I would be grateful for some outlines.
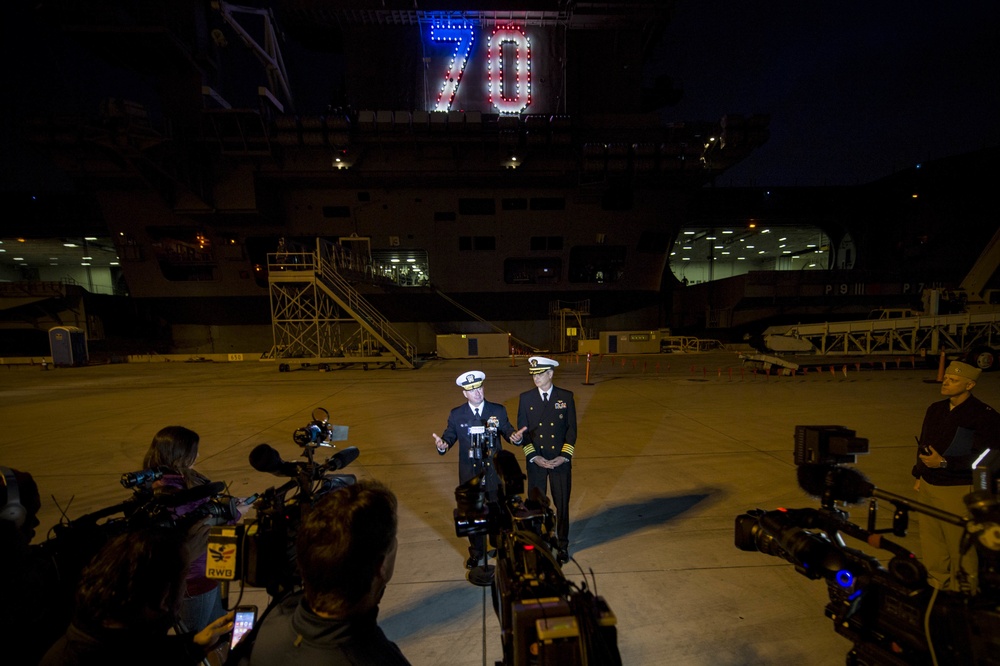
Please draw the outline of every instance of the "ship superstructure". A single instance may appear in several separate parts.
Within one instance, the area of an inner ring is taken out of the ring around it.
[[[460,332],[484,320],[542,347],[551,341],[551,312],[561,302],[584,305],[594,327],[657,328],[664,318],[661,294],[669,254],[692,194],[767,139],[767,118],[735,116],[709,120],[664,122],[659,111],[668,93],[642,69],[644,60],[669,23],[671,2],[535,2],[329,2],[277,1],[246,6],[220,2],[54,2],[40,10],[65,39],[94,58],[67,66],[70,73],[96,65],[86,94],[97,101],[89,114],[55,109],[32,120],[31,136],[81,188],[94,193],[110,233],[130,297],[154,304],[158,314],[172,326],[212,326],[217,338],[226,327],[269,325],[269,267],[279,251],[300,251],[323,239],[343,254],[344,276],[389,321],[406,323],[418,347],[426,347],[434,332]]]

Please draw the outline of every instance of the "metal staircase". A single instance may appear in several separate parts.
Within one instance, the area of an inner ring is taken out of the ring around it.
[[[339,267],[346,259],[343,248],[322,239],[317,239],[315,251],[280,251],[268,255],[268,275],[274,345],[267,357],[281,362],[279,371],[290,371],[290,361],[304,365],[317,364],[320,368],[337,365],[361,364],[366,370],[371,363],[381,367],[414,367],[415,349],[341,274]],[[357,273],[355,264],[350,272]]]

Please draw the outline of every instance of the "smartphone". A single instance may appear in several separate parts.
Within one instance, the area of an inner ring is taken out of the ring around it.
[[[259,493],[256,493],[240,500],[239,499],[239,504],[243,506],[248,506],[254,503],[259,497]]]
[[[236,608],[235,613],[234,623],[230,645],[230,649],[234,649],[246,633],[252,629],[257,617],[257,606],[253,605],[241,605]]]

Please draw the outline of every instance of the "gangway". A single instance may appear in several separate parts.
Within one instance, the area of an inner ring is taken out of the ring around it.
[[[802,352],[820,355],[854,356],[903,355],[917,356],[924,354],[936,357],[941,353],[967,356],[984,369],[997,366],[997,349],[1000,345],[1000,313],[962,313],[953,315],[917,316],[901,318],[773,326],[764,331],[764,344],[768,349],[779,350],[788,349],[789,337],[799,342]]]
[[[316,364],[319,368],[360,364],[366,369],[372,364],[382,367],[414,367],[415,349],[337,270],[337,247],[328,241],[317,239],[315,251],[284,251],[268,255],[268,277],[274,345],[266,358],[279,361],[279,371],[289,371],[294,361],[304,365]]]

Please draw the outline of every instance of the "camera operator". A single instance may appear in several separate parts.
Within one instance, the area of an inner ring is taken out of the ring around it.
[[[76,595],[76,608],[73,621],[65,633],[45,654],[39,666],[130,666],[139,663],[149,666],[182,666],[201,662],[221,637],[233,628],[232,614],[227,614],[211,623],[199,633],[168,635],[168,630],[174,623],[183,598],[185,575],[194,555],[205,550],[209,529],[204,520],[187,530],[176,527],[148,527],[113,536],[84,570]]]
[[[971,394],[982,371],[963,362],[952,362],[945,371],[940,392],[946,399],[932,403],[926,411],[918,443],[917,461],[911,473],[917,478],[915,486],[921,502],[962,517],[969,513],[963,498],[971,491],[972,477],[971,464],[988,448],[996,449],[1000,441],[1000,414]],[[978,564],[974,547],[967,542],[965,554],[961,553],[964,528],[923,515],[920,519],[920,538],[923,562],[928,572],[928,583],[940,589],[975,593],[976,589]]]
[[[200,438],[196,432],[181,426],[166,426],[156,433],[144,457],[143,466],[147,469],[157,469],[163,472],[163,477],[151,483],[154,494],[172,494],[210,483],[209,479],[192,468],[198,458]],[[191,563],[187,577],[187,586],[180,616],[182,627],[185,631],[201,631],[211,622],[225,614],[218,581],[205,577],[207,553],[204,548]],[[208,497],[173,508],[172,512],[175,518],[185,515],[209,501]]]
[[[483,386],[486,376],[482,371],[472,370],[459,376],[456,381],[468,403],[452,409],[449,414],[446,428],[441,436],[431,433],[439,455],[444,455],[457,441],[459,445],[459,484],[463,484],[475,478],[485,470],[484,483],[489,500],[495,502],[497,498],[498,477],[492,463],[492,457],[499,449],[499,439],[491,443],[497,448],[491,451],[477,450],[471,428],[479,426],[490,426],[493,432],[498,433],[515,445],[520,445],[525,428],[517,431],[509,421],[505,406],[485,400]],[[466,564],[468,570],[481,564],[485,551],[485,535],[470,535],[469,557]]]
[[[319,664],[338,666],[408,666],[408,662],[396,645],[387,638],[377,623],[378,605],[393,574],[397,548],[397,499],[388,488],[375,480],[362,480],[354,484],[334,489],[305,509],[296,539],[296,554],[304,590],[280,602],[261,622],[250,656],[250,666],[272,665],[289,666]]]
[[[0,645],[18,647],[4,656],[4,664],[35,666],[48,647],[57,640],[69,622],[72,611],[72,596],[60,586],[53,561],[42,547],[30,545],[39,522],[37,514],[41,507],[40,492],[31,474],[16,469],[0,467],[0,600]]]

